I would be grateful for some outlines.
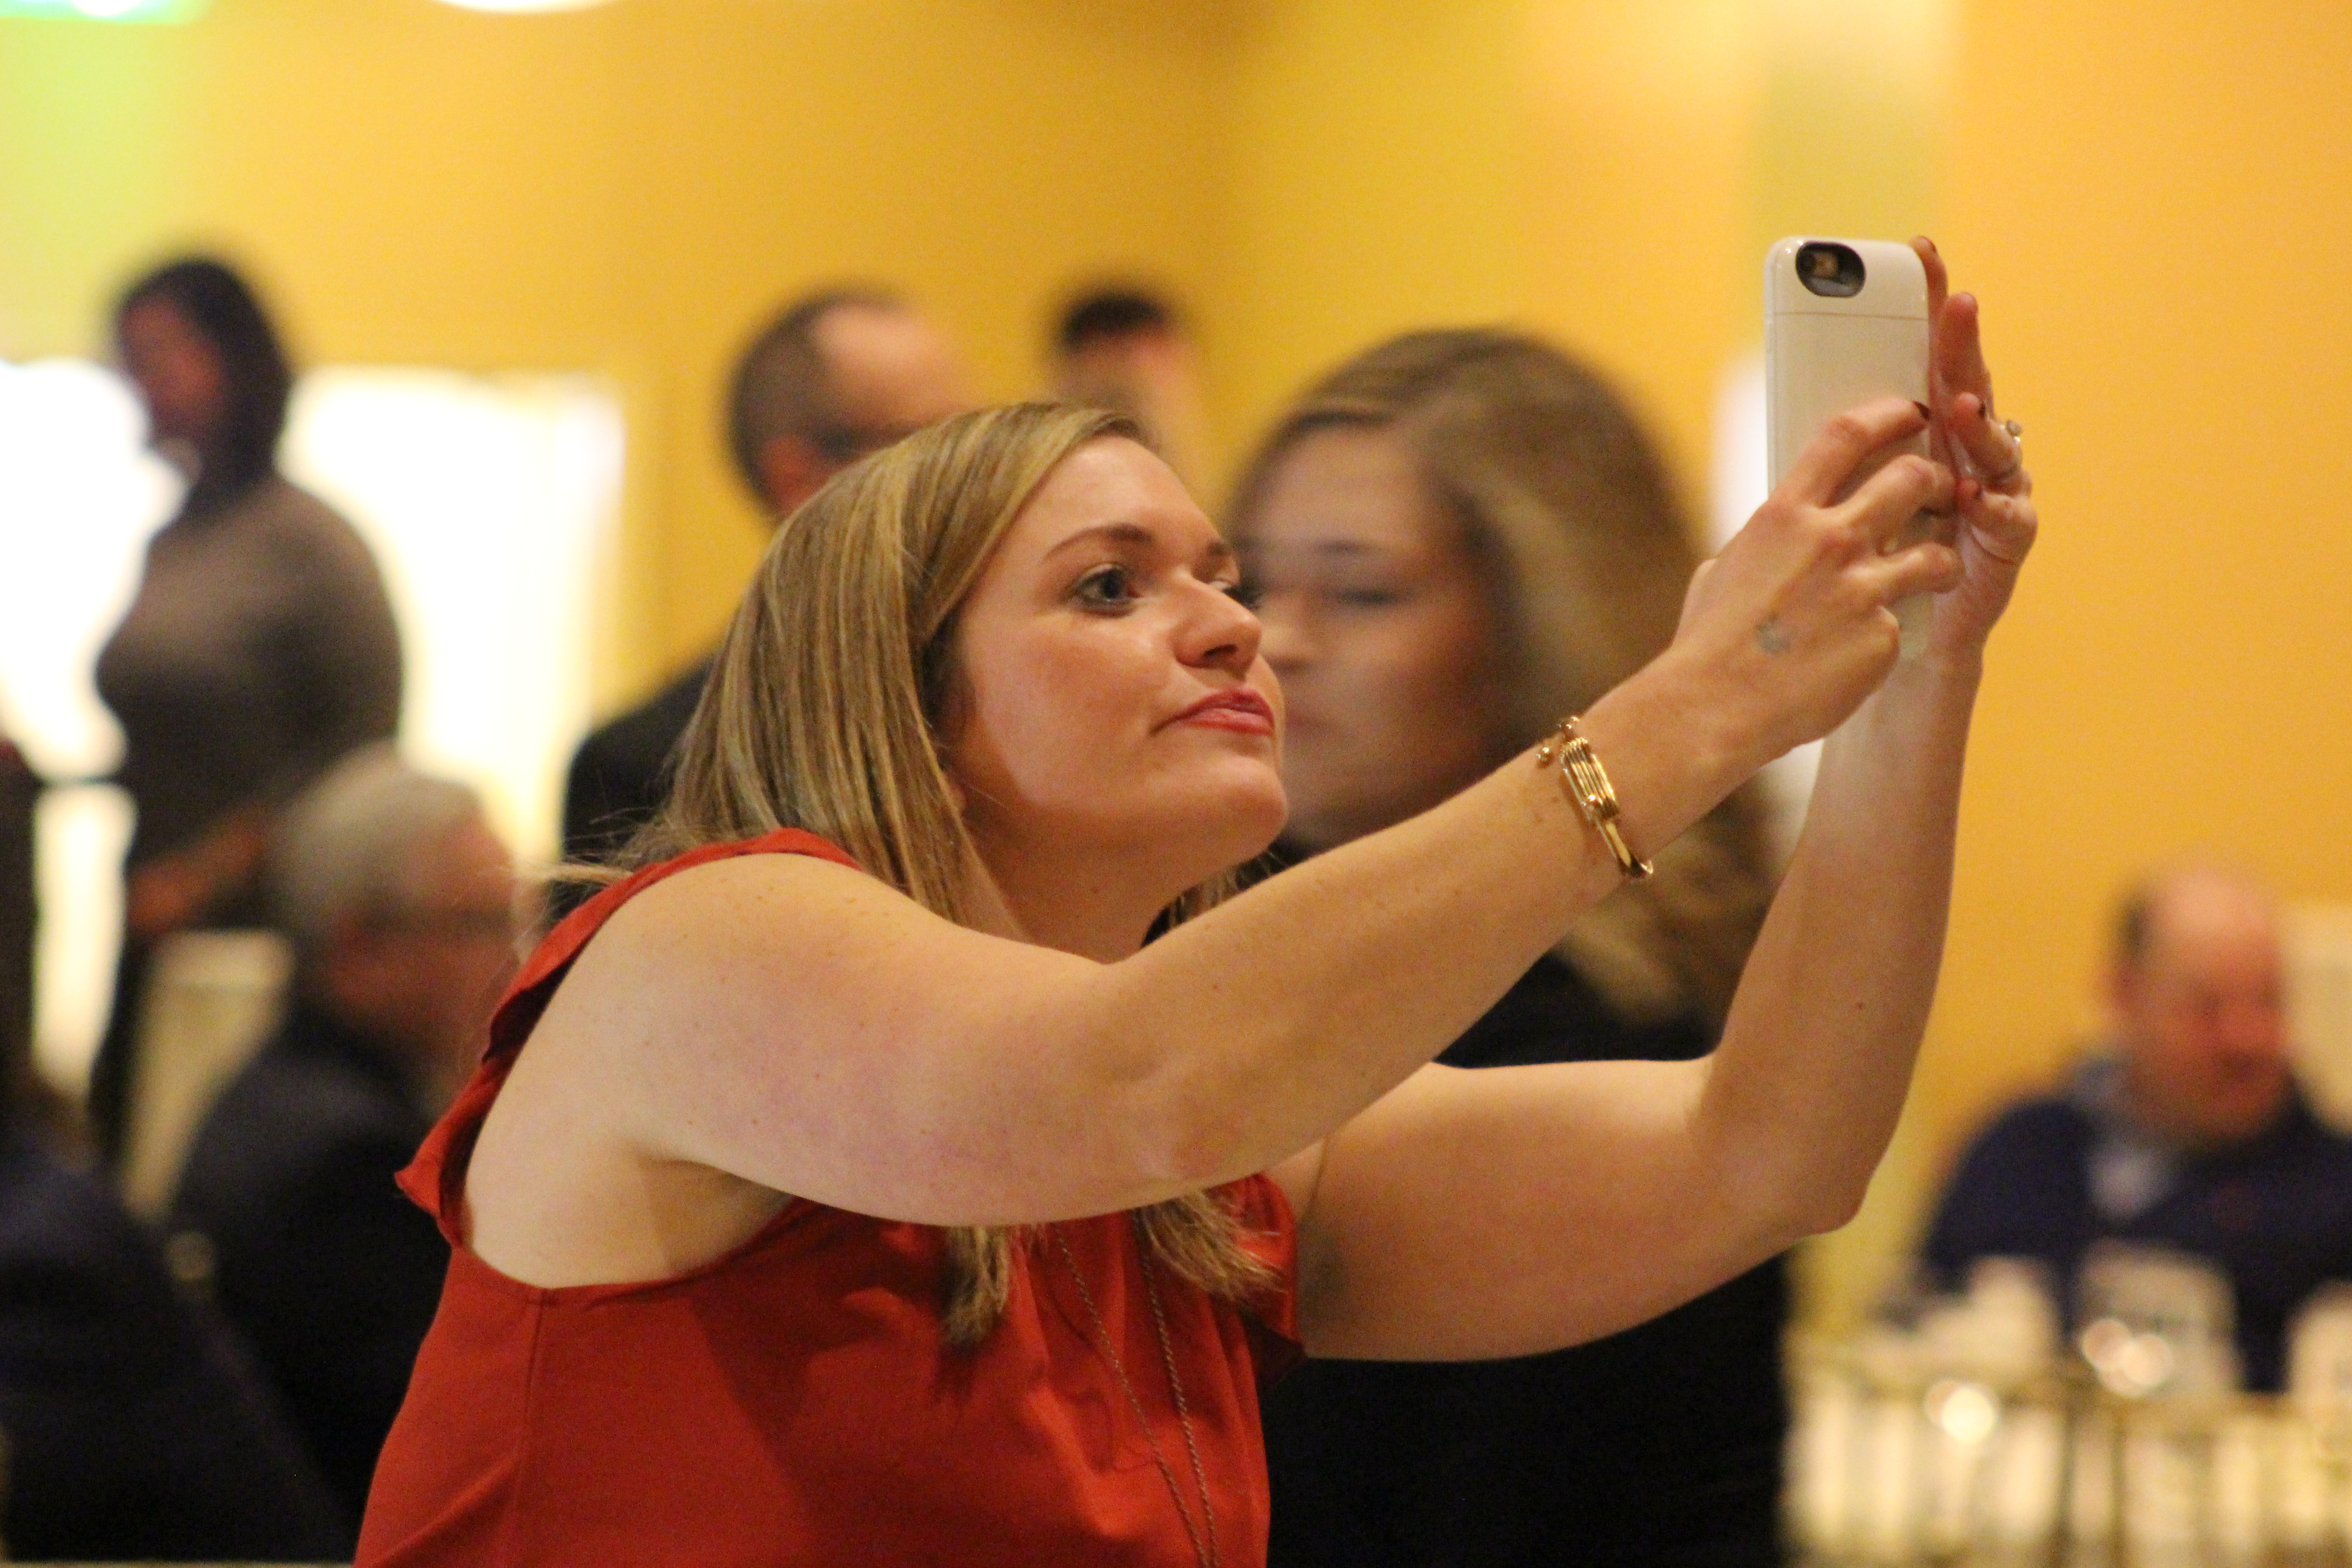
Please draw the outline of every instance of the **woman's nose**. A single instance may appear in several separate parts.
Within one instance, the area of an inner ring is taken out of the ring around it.
[[[1224,589],[1203,584],[1202,606],[1184,628],[1181,656],[1188,664],[1218,666],[1243,671],[1255,662],[1264,632],[1258,616]]]

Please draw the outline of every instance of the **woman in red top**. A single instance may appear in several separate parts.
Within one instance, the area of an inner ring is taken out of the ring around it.
[[[1441,805],[1219,904],[1218,880],[1281,826],[1280,701],[1223,542],[1169,472],[1115,416],[1033,405],[965,416],[847,471],[782,530],[721,652],[643,868],[556,930],[500,1010],[485,1065],[408,1174],[457,1247],[444,1301],[375,1479],[362,1563],[1262,1563],[1266,1512],[1255,1385],[1292,1347],[1358,1358],[1517,1355],[1611,1331],[1675,1304],[1853,1212],[1898,1110],[1940,951],[1959,767],[1984,647],[2036,525],[2014,441],[1991,421],[1972,300],[1943,298],[1937,287],[1937,408],[1876,403],[1832,422],[1788,482],[1695,586],[1674,646],[1583,714],[1580,730],[1613,780],[1632,854],[1661,847],[1781,750],[1832,730],[1810,824],[1711,1058],[1455,1072],[1425,1065],[1620,878],[1618,853],[1545,752],[1522,756]],[[1939,591],[1927,651],[1897,667],[1891,602]],[[1932,418],[1942,463],[1901,458],[1837,500],[1853,471]],[[1957,511],[1954,543],[1882,548],[1921,507]]]

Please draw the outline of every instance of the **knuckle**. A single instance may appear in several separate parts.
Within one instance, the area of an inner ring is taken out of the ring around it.
[[[1832,416],[1824,428],[1827,432],[1842,443],[1852,444],[1866,444],[1874,438],[1874,433],[1870,425],[1857,410],[1848,409]]]
[[[1924,456],[1909,455],[1901,459],[1908,479],[1916,489],[1927,495],[1932,496],[1948,490],[1952,482],[1949,471],[1941,465]]]
[[[1866,529],[1852,520],[1825,515],[1806,531],[1804,541],[1808,564],[1837,568],[1851,560],[1865,547],[1868,535]]]

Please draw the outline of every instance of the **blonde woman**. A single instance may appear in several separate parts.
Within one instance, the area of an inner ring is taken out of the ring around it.
[[[493,1023],[490,1055],[408,1175],[457,1245],[443,1303],[376,1476],[361,1563],[1258,1564],[1266,1548],[1255,1383],[1295,1348],[1353,1356],[1501,1356],[1591,1337],[1657,1312],[1853,1212],[1898,1110],[1939,952],[1959,763],[1982,653],[2035,523],[2010,440],[1985,419],[1970,300],[1941,307],[1942,429],[1991,485],[1901,459],[1833,503],[1854,468],[1929,416],[1895,401],[1844,416],[1696,587],[1672,647],[1588,709],[1581,731],[1613,779],[1628,852],[1654,855],[1773,754],[1835,728],[1814,820],[1709,1060],[1458,1073],[1425,1065],[1623,875],[1608,838],[1532,752],[1422,815],[1212,908],[1217,882],[1281,828],[1280,700],[1225,542],[1118,417],[1035,405],[979,413],[922,433],[843,474],[782,530],[718,659],[648,863],[552,932]],[[1896,669],[1889,602],[1927,588],[1942,594],[1930,653]],[[1958,509],[1958,544],[1880,549],[1921,507]],[[1143,945],[1171,908],[1194,917]]]
[[[1293,863],[1401,822],[1474,783],[1654,658],[1671,642],[1696,555],[1655,453],[1624,405],[1596,374],[1536,339],[1496,330],[1412,332],[1363,352],[1325,376],[1282,417],[1246,468],[1228,528],[1259,601],[1263,649],[1286,694],[1285,781],[1290,813],[1278,858]],[[1445,1363],[1316,1361],[1286,1376],[1265,1402],[1274,1562],[1286,1568],[1755,1563],[1776,1561],[1786,1406],[1779,1366],[1786,1289],[1777,1258],[1624,1334],[1536,1357]],[[1744,787],[1656,855],[1656,875],[1623,888],[1586,914],[1437,1059],[1451,1068],[1505,1069],[1568,1060],[1689,1059],[1711,1049],[1772,891],[1757,802]]]

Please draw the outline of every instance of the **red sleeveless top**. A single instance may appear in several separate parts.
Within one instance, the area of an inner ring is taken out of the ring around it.
[[[1064,1225],[1022,1253],[1003,1323],[977,1352],[950,1348],[941,1333],[942,1233],[793,1200],[751,1240],[708,1266],[656,1281],[545,1289],[504,1277],[465,1246],[464,1172],[478,1131],[515,1058],[571,963],[612,912],[640,889],[687,868],[735,854],[794,853],[855,864],[825,840],[792,831],[695,851],[604,889],[541,942],[495,1014],[484,1062],[400,1180],[438,1219],[454,1249],[442,1300],[378,1466],[358,1552],[360,1568],[445,1564],[688,1565],[877,1564],[1192,1566],[1196,1551],[1161,1470],[1164,1459],[1200,1522],[1193,1474],[1131,1224],[1118,1214]],[[1173,1361],[1208,1485],[1222,1562],[1254,1568],[1265,1563],[1268,1507],[1257,1382],[1295,1359],[1293,1220],[1279,1189],[1261,1175],[1226,1188],[1253,1251],[1276,1268],[1281,1286],[1245,1315],[1152,1267]],[[1125,1385],[1102,1348],[1088,1295],[1124,1367]]]

